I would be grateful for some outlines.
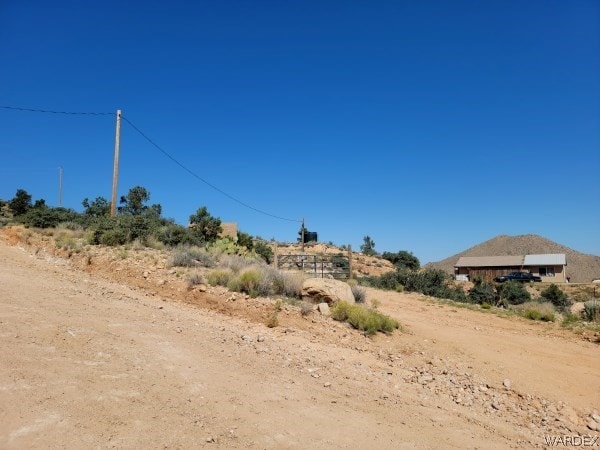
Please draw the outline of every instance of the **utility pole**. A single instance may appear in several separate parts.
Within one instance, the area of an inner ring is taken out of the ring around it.
[[[116,203],[117,191],[118,179],[119,161],[120,141],[120,137],[121,115],[122,111],[117,109],[115,144],[114,158],[113,177],[112,189],[111,208],[110,213],[111,217],[114,217],[116,213]]]
[[[305,247],[305,229],[304,218],[302,219],[301,236],[301,241],[302,247],[301,245],[302,251],[302,255],[304,255]]]
[[[62,180],[63,170],[62,166],[59,166],[59,193],[58,206],[61,207],[62,205],[62,187],[63,185]]]

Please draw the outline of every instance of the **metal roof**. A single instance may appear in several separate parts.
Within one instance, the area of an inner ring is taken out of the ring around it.
[[[547,265],[551,266],[558,265],[566,265],[566,254],[536,254],[534,255],[526,255],[524,259],[524,265],[529,266]]]
[[[458,261],[456,262],[455,267],[507,267],[505,266],[514,267],[521,267],[523,264],[524,256],[520,255],[518,256],[495,256],[473,257],[460,257]]]

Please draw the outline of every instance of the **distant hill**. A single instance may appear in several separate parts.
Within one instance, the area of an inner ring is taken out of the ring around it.
[[[454,274],[454,265],[459,258],[463,256],[475,257],[480,256],[508,256],[532,254],[563,253],[567,256],[567,273],[571,278],[571,282],[589,282],[593,279],[600,279],[600,256],[585,254],[574,250],[538,235],[529,234],[513,236],[500,235],[441,261],[427,264],[427,266],[441,269],[449,273]]]

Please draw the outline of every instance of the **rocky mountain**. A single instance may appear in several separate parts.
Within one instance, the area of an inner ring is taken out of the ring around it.
[[[438,268],[450,273],[454,273],[454,265],[459,258],[463,256],[475,257],[480,256],[503,256],[533,254],[560,253],[566,254],[567,260],[567,272],[573,282],[589,282],[593,279],[600,279],[600,256],[592,255],[579,252],[538,235],[529,234],[513,236],[500,235],[441,261],[428,264],[428,266]]]

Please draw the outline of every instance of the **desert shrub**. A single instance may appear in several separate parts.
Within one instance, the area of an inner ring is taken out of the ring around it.
[[[336,303],[331,312],[334,319],[340,321],[347,321],[355,328],[362,331],[367,335],[372,335],[379,331],[387,333],[390,333],[399,328],[399,323],[395,320],[377,311],[358,304],[352,305],[342,301]]]
[[[313,312],[313,304],[305,301],[306,302],[302,302],[300,306],[300,311],[302,316],[305,316]]]
[[[65,221],[67,222],[62,222],[57,225],[56,227],[57,229],[61,229],[68,230],[76,232],[83,232],[84,228],[81,223],[73,221]]]
[[[355,284],[351,284],[350,286],[355,300],[357,303],[365,303],[366,299],[366,290],[361,287]]]
[[[242,292],[242,288],[239,277],[232,274],[231,278],[228,281],[226,285],[227,289],[234,292]]]
[[[185,227],[172,223],[170,223],[165,225],[158,227],[155,233],[155,238],[159,241],[168,246],[173,247],[178,245],[187,243],[191,243],[192,239],[191,239],[187,229]]]
[[[546,301],[551,303],[558,309],[562,311],[569,307],[571,303],[569,299],[565,293],[555,284],[552,284],[541,292],[541,297],[542,301]]]
[[[269,245],[262,241],[257,241],[253,248],[254,252],[267,264],[271,264],[273,260],[274,255],[272,250]]]
[[[170,265],[176,267],[193,267],[199,265],[205,267],[214,267],[215,263],[211,255],[203,249],[191,246],[183,246],[177,248],[174,250],[171,258]]]
[[[261,274],[259,282],[256,291],[258,296],[268,296],[274,294],[281,294],[283,290],[283,283],[281,275],[277,270],[271,267],[267,266],[262,266],[256,268]],[[277,288],[279,292],[275,292]]]
[[[302,288],[305,278],[305,276],[301,273],[297,273],[283,272],[283,293],[286,297],[297,298],[302,298]]]
[[[267,327],[272,328],[279,326],[279,322],[278,313],[277,311],[272,311],[270,315],[269,315],[266,323]]]
[[[498,294],[497,298],[499,299],[498,304],[505,304],[516,305],[531,301],[531,296],[522,283],[511,281],[501,284],[497,285]]]
[[[17,217],[17,220],[24,225],[37,228],[53,228],[64,222],[73,222],[77,221],[79,215],[75,211],[61,207],[53,208],[45,206],[41,206],[37,207],[31,207],[23,214]]]
[[[563,320],[562,318],[561,326],[566,327],[570,327],[576,324],[580,321],[581,317],[568,311],[566,311],[563,315]]]
[[[127,241],[127,236],[125,231],[119,228],[115,229],[107,230],[101,233],[99,239],[98,243],[104,245],[109,246],[113,246],[124,245]]]
[[[218,286],[223,286],[227,287],[231,279],[234,278],[231,270],[227,269],[217,269],[219,270],[214,270],[208,273],[207,277],[207,281],[209,285],[215,286],[220,285]]]
[[[75,237],[73,233],[67,230],[60,230],[55,233],[55,244],[58,248],[66,250],[77,251],[81,250],[81,245]]]
[[[484,302],[481,304],[481,308],[484,309],[491,309],[491,304],[486,302]]]
[[[257,262],[256,260],[245,258],[241,256],[232,254],[233,255],[221,255],[219,258],[219,266],[231,269],[235,273],[237,273],[248,267],[252,266],[256,266]]]
[[[202,275],[198,272],[193,272],[189,274],[187,278],[187,282],[188,286],[193,286],[204,283],[204,279]]]
[[[468,298],[472,303],[478,304],[482,304],[486,303],[490,304],[494,302],[496,297],[496,293],[494,287],[490,284],[481,279],[475,280],[473,288],[469,289]]]
[[[600,301],[596,300],[591,300],[584,303],[584,307],[583,314],[584,318],[589,321],[600,321]]]
[[[240,273],[239,278],[241,292],[246,293],[255,298],[258,294],[258,289],[260,285],[262,276],[261,272],[256,268],[247,268]]]
[[[551,322],[555,322],[555,309],[551,302],[539,302],[529,301],[531,302],[526,302],[518,306],[517,309],[520,315],[531,320],[537,320]]]

